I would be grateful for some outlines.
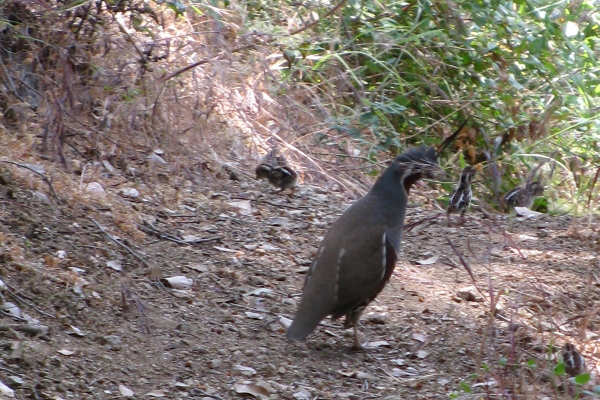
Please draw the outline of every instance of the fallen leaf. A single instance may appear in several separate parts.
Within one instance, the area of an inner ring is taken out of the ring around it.
[[[420,333],[416,332],[415,331],[412,335],[413,339],[414,339],[420,342],[424,342],[426,340],[426,336]]]
[[[11,302],[4,302],[1,307],[4,311],[12,316],[17,318],[21,318],[22,316],[20,308],[15,304]]]
[[[260,247],[266,251],[274,251],[279,250],[279,247],[277,247],[273,245],[267,243],[265,244],[264,244]]]
[[[288,318],[281,316],[278,321],[285,329],[287,329],[291,326],[292,320]]]
[[[14,390],[7,386],[1,381],[0,382],[0,395],[8,397],[13,398],[15,397],[14,392]]]
[[[534,219],[544,214],[542,213],[534,211],[533,211],[525,207],[515,207],[515,211],[517,215],[517,216],[521,216],[526,218],[527,219]]]
[[[191,287],[193,283],[193,279],[182,276],[176,276],[160,279],[161,283],[166,287],[170,288],[183,290]]]
[[[519,240],[524,241],[537,241],[540,240],[536,237],[528,235],[523,234],[519,234],[518,237]]]
[[[270,395],[269,391],[264,387],[260,385],[250,383],[246,384],[242,383],[235,383],[234,386],[236,393],[241,394],[247,394],[251,395],[260,399],[268,399]]]
[[[57,351],[57,352],[63,355],[68,356],[72,355],[76,353],[76,351],[72,350],[65,349],[61,349]]]
[[[338,370],[337,372],[343,376],[348,377],[354,377],[358,379],[370,379],[374,378],[374,376],[368,373],[357,370],[352,370],[348,371]]]
[[[273,217],[268,220],[271,225],[276,226],[284,226],[288,225],[290,221],[289,218],[285,217]]]
[[[118,385],[120,386],[118,386],[120,394],[124,397],[132,397],[134,396],[134,392],[132,390],[121,384]]]
[[[246,316],[249,318],[254,319],[261,320],[265,317],[262,314],[253,312],[245,312]]]
[[[436,255],[434,256],[433,256],[424,260],[417,260],[416,263],[420,265],[430,265],[435,263],[438,261],[439,257],[440,256]]]
[[[106,263],[107,266],[112,269],[116,271],[122,271],[122,264],[117,260],[111,260]]]
[[[154,390],[145,394],[147,395],[145,396],[156,397],[163,397],[165,396],[165,392],[162,390]]]
[[[253,368],[241,365],[235,365],[234,368],[239,371],[243,372],[245,375],[250,376],[254,375],[256,374],[256,370]]]
[[[258,288],[256,289],[251,291],[244,294],[242,295],[245,297],[255,295],[253,296],[258,296],[264,293],[272,293],[274,292],[270,289],[264,288]]]
[[[84,337],[85,335],[80,329],[74,326],[70,325],[69,326],[70,329],[65,332],[69,335],[80,337]]]
[[[360,371],[359,370],[356,374],[356,378],[359,379],[373,379],[376,378],[372,375],[368,373]]]
[[[230,206],[238,208],[248,214],[252,213],[252,208],[250,200],[236,200],[234,201],[229,201],[228,203]]]
[[[385,341],[375,341],[373,342],[369,342],[364,345],[365,348],[377,348],[386,346],[390,346],[389,342]]]
[[[427,358],[428,354],[429,353],[423,350],[419,350],[418,352],[417,350],[416,356],[421,359]]]
[[[213,246],[214,249],[224,252],[236,253],[237,251],[238,250],[234,250],[226,248],[219,246]]]

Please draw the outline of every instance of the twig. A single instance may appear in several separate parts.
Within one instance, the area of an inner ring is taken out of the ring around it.
[[[429,221],[431,221],[431,223],[433,223],[432,221],[436,219],[443,214],[441,213],[437,213],[433,215],[416,221],[405,224],[404,224],[403,228],[403,232],[409,232],[417,226]]]
[[[89,218],[101,231],[103,233],[111,240],[120,246],[124,248],[132,255],[137,259],[145,266],[148,268],[152,268],[152,266],[147,262],[132,249],[126,245],[122,243],[117,239],[110,234],[97,222],[92,218],[90,216]]]
[[[483,299],[487,299],[486,298],[485,294],[481,291],[477,285],[477,283],[474,275],[471,268],[470,267],[462,255],[454,245],[450,239],[445,235],[444,236],[445,238],[448,243],[454,252],[458,257],[464,267],[468,273],[474,286],[478,292],[482,295]]]
[[[47,176],[31,167],[24,164],[21,164],[16,162],[5,160],[0,160],[2,162],[20,167],[28,170],[40,176],[41,176],[42,180],[49,186],[50,192],[56,201],[60,201],[52,185],[51,181]]]
[[[284,204],[279,204],[271,202],[270,201],[251,198],[237,197],[230,197],[230,199],[241,200],[247,200],[256,202],[261,203],[265,203],[276,207],[280,207],[294,209],[308,209],[312,207],[304,206],[292,206]]]
[[[277,315],[279,314],[268,310],[262,310],[250,307],[235,303],[231,302],[231,300],[226,300],[221,304],[226,304],[243,309],[259,313],[264,313],[273,315]]]
[[[162,232],[151,224],[145,221],[144,224],[137,224],[138,228],[147,233],[154,235],[160,239],[164,239],[169,240],[181,245],[190,245],[213,241],[222,239],[222,236],[216,236],[208,238],[201,238],[190,240],[183,240],[176,237],[170,234]]]

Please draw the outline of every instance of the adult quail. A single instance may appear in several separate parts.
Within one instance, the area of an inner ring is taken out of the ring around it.
[[[450,213],[456,212],[460,212],[461,219],[464,220],[464,216],[471,202],[472,196],[471,182],[477,171],[475,167],[468,166],[463,169],[460,180],[456,187],[450,196],[446,215],[449,227],[450,225]]]
[[[536,197],[538,197],[542,195],[544,191],[544,185],[539,181],[533,181],[517,187],[506,193],[504,197],[504,201],[508,209],[511,210],[517,207],[522,207],[531,208]]]
[[[565,365],[565,371],[569,376],[573,377],[581,374],[586,372],[585,360],[583,356],[577,351],[574,345],[570,343],[566,343],[563,348],[561,354],[563,361]]]
[[[256,180],[267,179],[270,184],[280,189],[279,194],[286,189],[291,189],[291,195],[293,197],[298,178],[298,174],[288,164],[285,156],[276,154],[278,149],[274,148],[265,155],[261,160],[261,164],[257,166],[255,170],[256,174]]]
[[[321,320],[330,314],[333,320],[346,315],[345,327],[354,326],[354,348],[361,348],[357,330],[358,321],[363,310],[382,290],[391,276],[396,264],[409,193],[411,186],[424,176],[433,177],[434,172],[441,170],[437,163],[438,153],[434,147],[421,146],[409,149],[397,157],[378,179],[370,191],[353,205],[333,224],[323,240],[305,278],[302,297],[294,319],[287,332],[287,338],[298,341],[304,340],[317,326]]]

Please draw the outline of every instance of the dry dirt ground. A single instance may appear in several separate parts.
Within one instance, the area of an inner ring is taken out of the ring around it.
[[[412,193],[407,222],[413,228],[404,235],[398,266],[390,283],[364,314],[360,333],[367,350],[351,352],[352,332],[342,330],[340,322],[327,320],[303,344],[285,341],[284,318],[292,318],[308,265],[327,228],[352,201],[316,187],[302,186],[291,200],[252,180],[224,182],[208,191],[182,190],[172,204],[160,205],[148,189],[139,198],[128,198],[109,188],[106,194],[67,206],[23,187],[6,166],[0,187],[0,277],[5,285],[1,293],[5,309],[0,326],[0,379],[20,399],[111,399],[125,397],[183,399],[416,399],[481,398],[534,399],[575,398],[581,390],[554,373],[558,349],[569,340],[584,352],[593,379],[585,388],[592,389],[600,353],[597,344],[599,323],[598,221],[544,215],[536,219],[511,221],[501,214],[487,218],[472,210],[464,224],[448,227],[433,199],[439,194],[431,185],[421,185]],[[163,278],[181,276],[193,280],[191,286],[173,290]],[[474,283],[447,241],[451,241],[473,273],[477,287],[458,292]],[[22,316],[17,318],[7,302],[17,306]]]

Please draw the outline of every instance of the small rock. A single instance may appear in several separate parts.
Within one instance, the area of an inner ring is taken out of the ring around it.
[[[294,399],[299,400],[309,400],[312,398],[311,394],[308,390],[304,388],[300,388],[298,391],[293,394]]]
[[[166,165],[167,163],[163,158],[154,152],[148,156],[148,161],[151,163],[163,165]]]
[[[378,314],[370,314],[372,315],[368,315],[367,321],[372,324],[382,325],[386,323],[386,319],[385,316]]]
[[[107,348],[110,350],[115,351],[120,351],[122,348],[122,341],[120,337],[116,335],[108,335],[103,338]]]
[[[49,204],[51,203],[50,200],[47,195],[39,191],[34,191],[33,193],[33,197],[37,200],[43,203]]]
[[[214,369],[221,368],[223,365],[223,361],[220,359],[213,359],[208,362],[208,366],[212,369]]]
[[[549,234],[548,230],[544,229],[540,229],[537,233],[537,236],[540,238],[545,238],[549,236]]]
[[[105,191],[101,184],[97,182],[89,182],[85,188],[85,191],[90,194],[94,195],[103,194]]]
[[[479,302],[483,302],[484,300],[480,293],[478,292],[474,286],[469,286],[459,289],[457,292],[457,297],[463,300],[468,301]]]
[[[132,199],[136,199],[139,198],[140,194],[138,190],[134,188],[124,188],[118,192],[123,197]]]

